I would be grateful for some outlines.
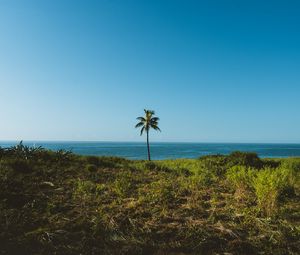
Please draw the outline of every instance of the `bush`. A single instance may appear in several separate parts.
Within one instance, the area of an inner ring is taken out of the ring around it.
[[[227,171],[226,176],[227,181],[229,181],[230,186],[234,188],[235,193],[234,194],[235,198],[239,203],[243,202],[247,204],[251,203],[252,205],[254,196],[253,193],[252,181],[257,171],[256,169],[251,168],[243,166],[234,166]]]
[[[199,158],[199,160],[204,168],[209,169],[214,175],[218,176],[222,176],[225,174],[226,170],[227,163],[228,159],[226,156],[220,155],[210,155],[208,156],[203,156]]]
[[[205,167],[201,167],[192,178],[197,179],[197,182],[203,186],[207,186],[211,184],[216,180],[216,176],[214,174],[209,168]]]
[[[248,167],[258,168],[259,169],[263,167],[263,162],[258,156],[256,153],[249,152],[245,152],[235,151],[236,152],[232,152],[228,157],[228,164],[227,162],[228,167],[231,167],[236,165],[240,165]]]
[[[229,169],[226,174],[227,180],[232,184],[235,189],[251,189],[252,185],[252,181],[256,171],[251,168],[250,168],[243,166],[237,165],[239,166],[234,166]]]
[[[288,181],[288,177],[287,172],[283,171],[279,168],[275,169],[267,168],[258,172],[256,176],[253,180],[253,185],[257,199],[258,205],[261,210],[265,215],[270,216],[274,215],[278,209],[278,205],[279,197],[283,191],[289,187]]]
[[[63,149],[61,149],[55,152],[55,157],[56,161],[61,163],[64,164],[68,163],[73,159],[74,155],[71,151]]]
[[[294,188],[299,188],[300,182],[300,159],[298,158],[288,158],[290,159],[285,159],[282,163],[280,167],[280,169],[286,173],[287,176],[288,174],[288,181],[290,185],[296,187]]]

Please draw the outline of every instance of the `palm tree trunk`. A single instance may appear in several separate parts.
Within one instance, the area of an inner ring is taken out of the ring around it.
[[[150,155],[150,151],[149,138],[149,130],[147,130],[147,142],[148,156],[148,160],[151,161]]]

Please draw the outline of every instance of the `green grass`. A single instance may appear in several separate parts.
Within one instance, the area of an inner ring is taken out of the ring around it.
[[[198,159],[185,159],[154,161],[134,161],[113,157],[78,156],[66,151],[52,152],[40,148],[34,149],[21,145],[0,151],[0,254],[233,254],[299,254],[300,222],[300,182],[300,158],[281,159],[259,159],[256,154],[236,152],[228,156],[219,155],[202,157]]]

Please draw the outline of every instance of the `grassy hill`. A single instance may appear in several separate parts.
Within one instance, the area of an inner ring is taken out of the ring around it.
[[[259,159],[256,154],[236,152],[228,156],[219,155],[202,157],[198,159],[186,159],[155,161],[132,161],[120,158],[110,157],[80,156],[64,151],[53,152],[38,148],[31,148],[21,145],[0,151],[0,254],[175,254],[300,254],[300,158],[278,159]]]

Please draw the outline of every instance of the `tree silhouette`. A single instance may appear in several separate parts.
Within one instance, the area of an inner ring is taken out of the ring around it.
[[[147,137],[148,160],[150,161],[151,159],[150,154],[149,135],[149,131],[151,128],[155,130],[161,131],[158,125],[159,118],[157,117],[153,117],[155,114],[155,112],[151,110],[148,110],[144,109],[145,115],[144,117],[137,117],[137,121],[138,119],[139,121],[135,126],[135,128],[137,128],[141,127],[140,135],[142,135],[145,130]]]

